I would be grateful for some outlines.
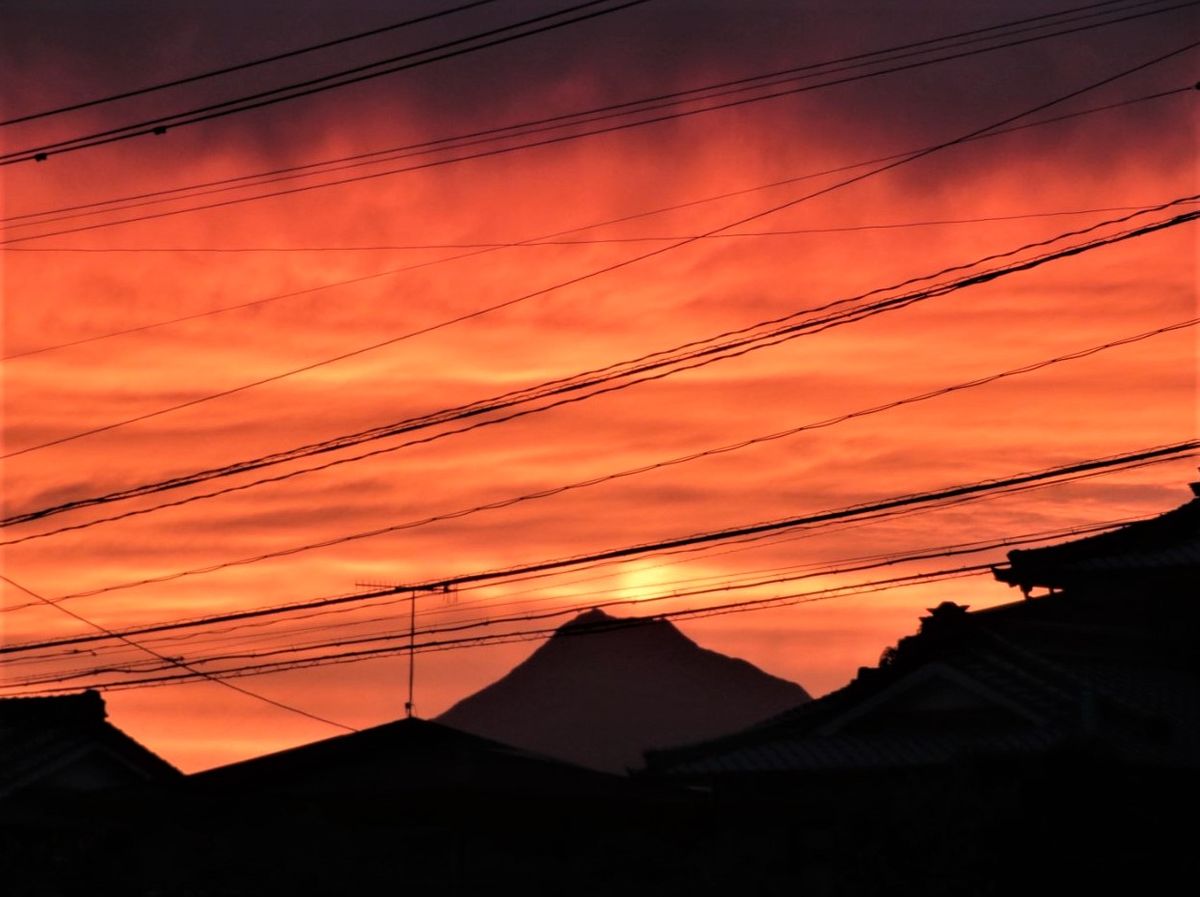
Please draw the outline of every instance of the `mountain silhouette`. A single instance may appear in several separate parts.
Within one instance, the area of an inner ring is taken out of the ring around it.
[[[768,674],[747,662],[700,647],[666,620],[651,618],[614,618],[595,608],[562,625],[550,639],[504,677],[454,705],[437,720],[455,728],[601,770],[620,771],[641,766],[643,751],[706,739],[742,728],[811,699],[800,685]]]

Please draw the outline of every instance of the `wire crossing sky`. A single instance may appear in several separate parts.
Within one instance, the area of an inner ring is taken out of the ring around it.
[[[67,437],[71,439],[107,430],[143,419],[244,391],[328,364],[334,363],[448,326],[521,303],[642,262],[691,245],[698,240],[771,216],[800,204],[897,168],[1003,127],[1016,121],[1177,57],[1200,46],[1199,40],[1150,59],[990,124],[925,148],[905,157],[848,177],[833,184],[721,225],[708,231],[571,278],[562,282],[427,328],[357,349],[261,380],[242,385],[235,388],[189,400],[185,403]],[[57,443],[61,440],[19,450],[25,452]],[[9,457],[16,453],[9,453],[1,457]]]
[[[184,198],[225,192],[230,184],[255,187],[306,176],[291,173],[320,168],[319,175],[424,153],[416,151],[438,148],[459,149],[492,142],[483,138],[498,137],[505,139],[556,130],[557,127],[541,127],[549,124],[569,126],[658,111],[701,100],[714,99],[763,87],[771,88],[792,82],[909,58],[933,51],[942,54],[903,65],[871,70],[863,73],[754,97],[674,115],[660,116],[617,126],[622,129],[740,105],[837,85],[994,51],[1035,41],[1071,34],[1078,30],[1118,23],[1127,19],[1112,19],[1101,22],[1092,22],[1074,29],[1043,32],[1034,36],[973,49],[964,53],[947,54],[946,50],[997,38],[995,32],[1009,26],[997,26],[888,48],[870,53],[803,65],[657,96],[646,97],[618,104],[538,119],[347,157],[333,159],[227,179],[106,200],[101,202],[8,216],[0,220],[8,226],[8,222],[40,217],[39,224],[85,217],[61,213],[125,203],[115,210],[143,207],[154,203],[132,201],[185,194]],[[1155,14],[1182,8],[1193,4],[1182,4],[1142,14]],[[1026,34],[1031,28],[1020,28],[1002,36]],[[936,46],[965,36],[970,39],[948,46]],[[607,128],[571,137],[588,136],[592,133],[606,133],[613,129]],[[479,153],[465,157],[459,156],[450,161],[460,161],[464,158],[479,158]],[[785,76],[793,76],[783,81],[774,80]],[[219,190],[205,190],[211,187],[223,187]],[[1022,20],[1011,24],[1023,24],[1029,20]],[[346,162],[355,162],[351,165],[338,165]]]
[[[487,5],[497,0],[474,0],[465,4],[329,40],[319,43],[193,75],[167,82],[149,85],[109,96],[82,101],[57,108],[28,113],[0,122],[0,127],[48,117],[176,87],[272,63],[419,24]]]
[[[188,664],[160,653],[126,637],[107,630],[75,612],[66,608],[57,608],[65,614],[98,630],[106,636],[116,639],[165,663],[170,667],[178,668],[201,679],[215,682],[238,693],[267,704],[324,724],[346,731],[358,731],[352,728],[264,696],[199,670]],[[51,604],[49,600],[0,573],[0,579],[41,602]]]
[[[29,522],[69,511],[172,490],[211,480],[248,472],[425,428],[517,406],[528,402],[595,387],[599,390],[515,413],[507,417],[489,419],[460,430],[453,430],[361,455],[344,458],[221,491],[188,497],[184,503],[244,489],[264,482],[275,482],[414,445],[436,440],[470,429],[497,423],[645,382],[646,377],[631,379],[626,378],[670,366],[669,370],[649,375],[651,380],[712,363],[759,348],[855,321],[1022,271],[1059,259],[1197,220],[1200,212],[1189,212],[1113,235],[1068,247],[1008,266],[979,273],[929,289],[893,297],[864,306],[852,306],[848,311],[809,320],[745,337],[745,332],[720,334],[696,344],[679,347],[671,353],[657,352],[621,365],[616,365],[501,397],[338,438],[331,442],[301,447],[286,453],[239,462],[235,464],[140,486],[126,491],[76,500],[72,503],[35,510],[3,519],[0,524],[7,526]],[[839,300],[821,307],[811,308],[748,329],[756,329],[813,312],[821,312],[854,300]],[[15,544],[59,532],[88,527],[102,520],[38,534],[17,537],[0,543]],[[913,279],[928,280],[955,269],[974,267],[974,262]],[[1153,210],[1140,210],[1123,218],[1100,223],[1107,226]],[[1194,196],[1171,201],[1167,206],[1194,201]],[[992,255],[982,261],[1014,254],[1020,249]],[[740,337],[731,341],[711,345],[716,339]],[[900,284],[895,287],[872,291],[879,294],[908,284]],[[1094,230],[1099,225],[1094,225],[1071,235]],[[614,386],[605,386],[612,381],[620,381]]]
[[[434,592],[484,581],[516,577],[638,554],[668,550],[684,546],[715,542],[860,516],[892,512],[905,507],[934,503],[1073,476],[1092,476],[1114,468],[1152,464],[1171,457],[1194,457],[1200,449],[1200,441],[1142,450],[1104,459],[1091,459],[1055,469],[1011,475],[984,482],[954,486],[931,493],[897,497],[857,507],[834,510],[802,518],[761,523],[718,532],[702,533],[656,543],[615,549],[582,557],[550,560],[510,570],[480,572],[417,585],[401,586],[385,591],[357,595],[352,599],[360,602],[400,592]],[[117,633],[105,630],[69,610],[59,609],[101,631],[99,638],[116,638],[150,654],[170,666],[180,667],[194,678],[212,676],[128,640],[130,634],[138,635],[180,628],[180,624],[163,624],[129,633]],[[661,614],[666,617],[727,610],[734,606],[761,607],[782,599],[768,598],[711,608],[693,608]],[[344,603],[348,597],[295,604],[290,608],[272,609],[277,613]],[[423,636],[492,624],[487,620],[422,630]],[[96,637],[20,646],[19,650],[67,646],[97,639]],[[686,598],[705,593],[726,591],[729,587],[724,585],[685,593],[675,593],[672,598]],[[786,577],[767,580],[749,586],[774,585],[791,579]],[[358,656],[358,651],[321,658],[327,660]],[[395,635],[355,640],[351,642],[393,640]],[[60,680],[54,676],[22,684],[43,684]],[[540,618],[537,614],[512,618],[521,623]],[[317,646],[342,648],[346,646],[346,640]],[[951,571],[957,573],[966,569],[976,571],[988,569],[988,564]],[[227,622],[234,617],[212,618],[206,623]],[[930,553],[935,558],[950,556],[954,551]],[[20,586],[25,591],[44,602],[50,601]],[[240,667],[230,672],[245,673],[249,668]],[[423,648],[446,645],[425,643]],[[261,652],[251,656],[257,659],[265,655]],[[257,616],[267,615],[268,611],[263,609]],[[285,653],[294,649],[283,649],[275,653]],[[250,614],[243,614],[240,619],[248,619]],[[538,634],[550,634],[544,630],[538,630]],[[930,574],[917,574],[917,579]],[[95,672],[112,671],[106,668]],[[0,653],[12,653],[1,649]]]
[[[65,140],[0,155],[0,166],[33,160],[43,163],[51,153],[58,155],[147,135],[162,136],[168,130],[252,110],[441,61],[578,23],[645,3],[651,0],[629,0],[607,8],[595,9],[609,0],[587,0],[581,3],[483,32],[472,34],[429,47],[269,90]],[[573,18],[546,22],[562,15],[591,9]],[[525,31],[503,35],[507,31],[537,25]]]
[[[700,644],[822,693],[839,687],[942,600],[984,609],[1015,597],[987,574],[1010,544],[1044,544],[1159,515],[1187,500],[1197,442],[1195,218],[1200,187],[1193,130],[1199,5],[1191,0],[1020,0],[999,10],[933,0],[916,16],[882,0],[829,4],[524,0],[516,4],[420,0],[397,14],[362,2],[211,0],[203,10],[143,0],[97,4],[8,4],[0,44],[4,138],[3,192],[3,490],[0,692],[21,695],[104,685],[113,721],[184,770],[199,769],[312,740],[314,718],[357,729],[396,717],[406,676],[408,592],[417,587],[420,709],[433,716],[503,675],[569,614],[594,605],[632,616],[663,613]],[[879,503],[992,481],[1011,471],[1062,473],[895,507]],[[212,680],[271,674],[250,698]]]

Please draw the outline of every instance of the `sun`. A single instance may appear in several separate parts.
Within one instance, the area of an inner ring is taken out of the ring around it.
[[[645,602],[661,598],[671,594],[678,584],[679,575],[678,571],[651,560],[637,560],[623,564],[617,578],[617,589],[613,597],[617,599]]]

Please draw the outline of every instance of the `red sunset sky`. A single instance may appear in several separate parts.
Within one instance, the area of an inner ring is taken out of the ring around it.
[[[1179,3],[826,2],[653,0],[555,30],[334,90],[177,129],[3,167],[4,516],[275,452],[497,395],[882,288],[1196,193],[1196,7]],[[223,563],[473,507],[723,446],[1185,322],[1197,315],[1196,226],[1185,224],[626,390],[289,480],[2,547],[4,576],[49,599]],[[1188,326],[1052,367],[777,440],[508,507],[253,563],[66,600],[61,606],[111,629],[355,592],[359,585],[419,582],[816,512],[1197,438],[1196,328]],[[478,587],[419,600],[422,626],[637,597],[827,568],[854,557],[911,552],[1150,515],[1183,503],[1197,462],[1191,458],[890,518]],[[0,111],[6,120],[291,50],[451,7],[454,3],[2,0]],[[995,31],[950,51],[963,58],[655,124],[288,195],[118,224],[117,220],[457,156],[518,141],[373,163],[336,174],[113,211],[17,217],[399,147],[862,54],[1076,8],[1059,19],[1028,22],[1015,40],[1060,30],[1073,32],[981,54]],[[678,623],[691,638],[823,694],[844,683],[941,599],[982,607],[1019,597],[987,575]],[[502,1],[235,74],[0,128],[4,155],[362,65],[577,5],[565,0]],[[112,721],[187,771],[333,735],[339,730],[208,682],[107,691]],[[826,171],[950,141],[1176,51],[1183,51],[1013,123],[1017,125],[1136,99],[1127,105],[953,146],[721,233],[429,333],[226,396],[43,448],[46,443],[261,380],[564,283],[729,224],[870,170]],[[239,686],[348,726],[370,726],[402,714],[407,660],[401,655],[236,679]],[[405,630],[406,605],[355,604],[344,613],[147,641],[156,651],[188,661]],[[162,665],[131,647],[97,642],[93,653],[27,652],[1,658],[3,696],[121,680],[124,664]],[[419,655],[416,710],[428,718],[509,670],[537,645],[526,641]],[[806,591],[1003,558],[1002,550],[615,609],[628,615]],[[5,582],[0,631],[5,646],[95,631]],[[208,490],[190,488],[5,527],[5,542]],[[1050,246],[1054,248],[1195,209],[1188,202]],[[479,249],[582,229],[547,243]],[[303,291],[297,295],[205,316],[204,312]]]

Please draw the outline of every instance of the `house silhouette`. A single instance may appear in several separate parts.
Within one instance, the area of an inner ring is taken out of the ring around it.
[[[182,774],[170,764],[108,722],[105,704],[100,692],[89,690],[80,693],[50,697],[0,698],[0,799],[13,798],[35,799],[39,796],[100,791],[151,782],[176,780]]]

